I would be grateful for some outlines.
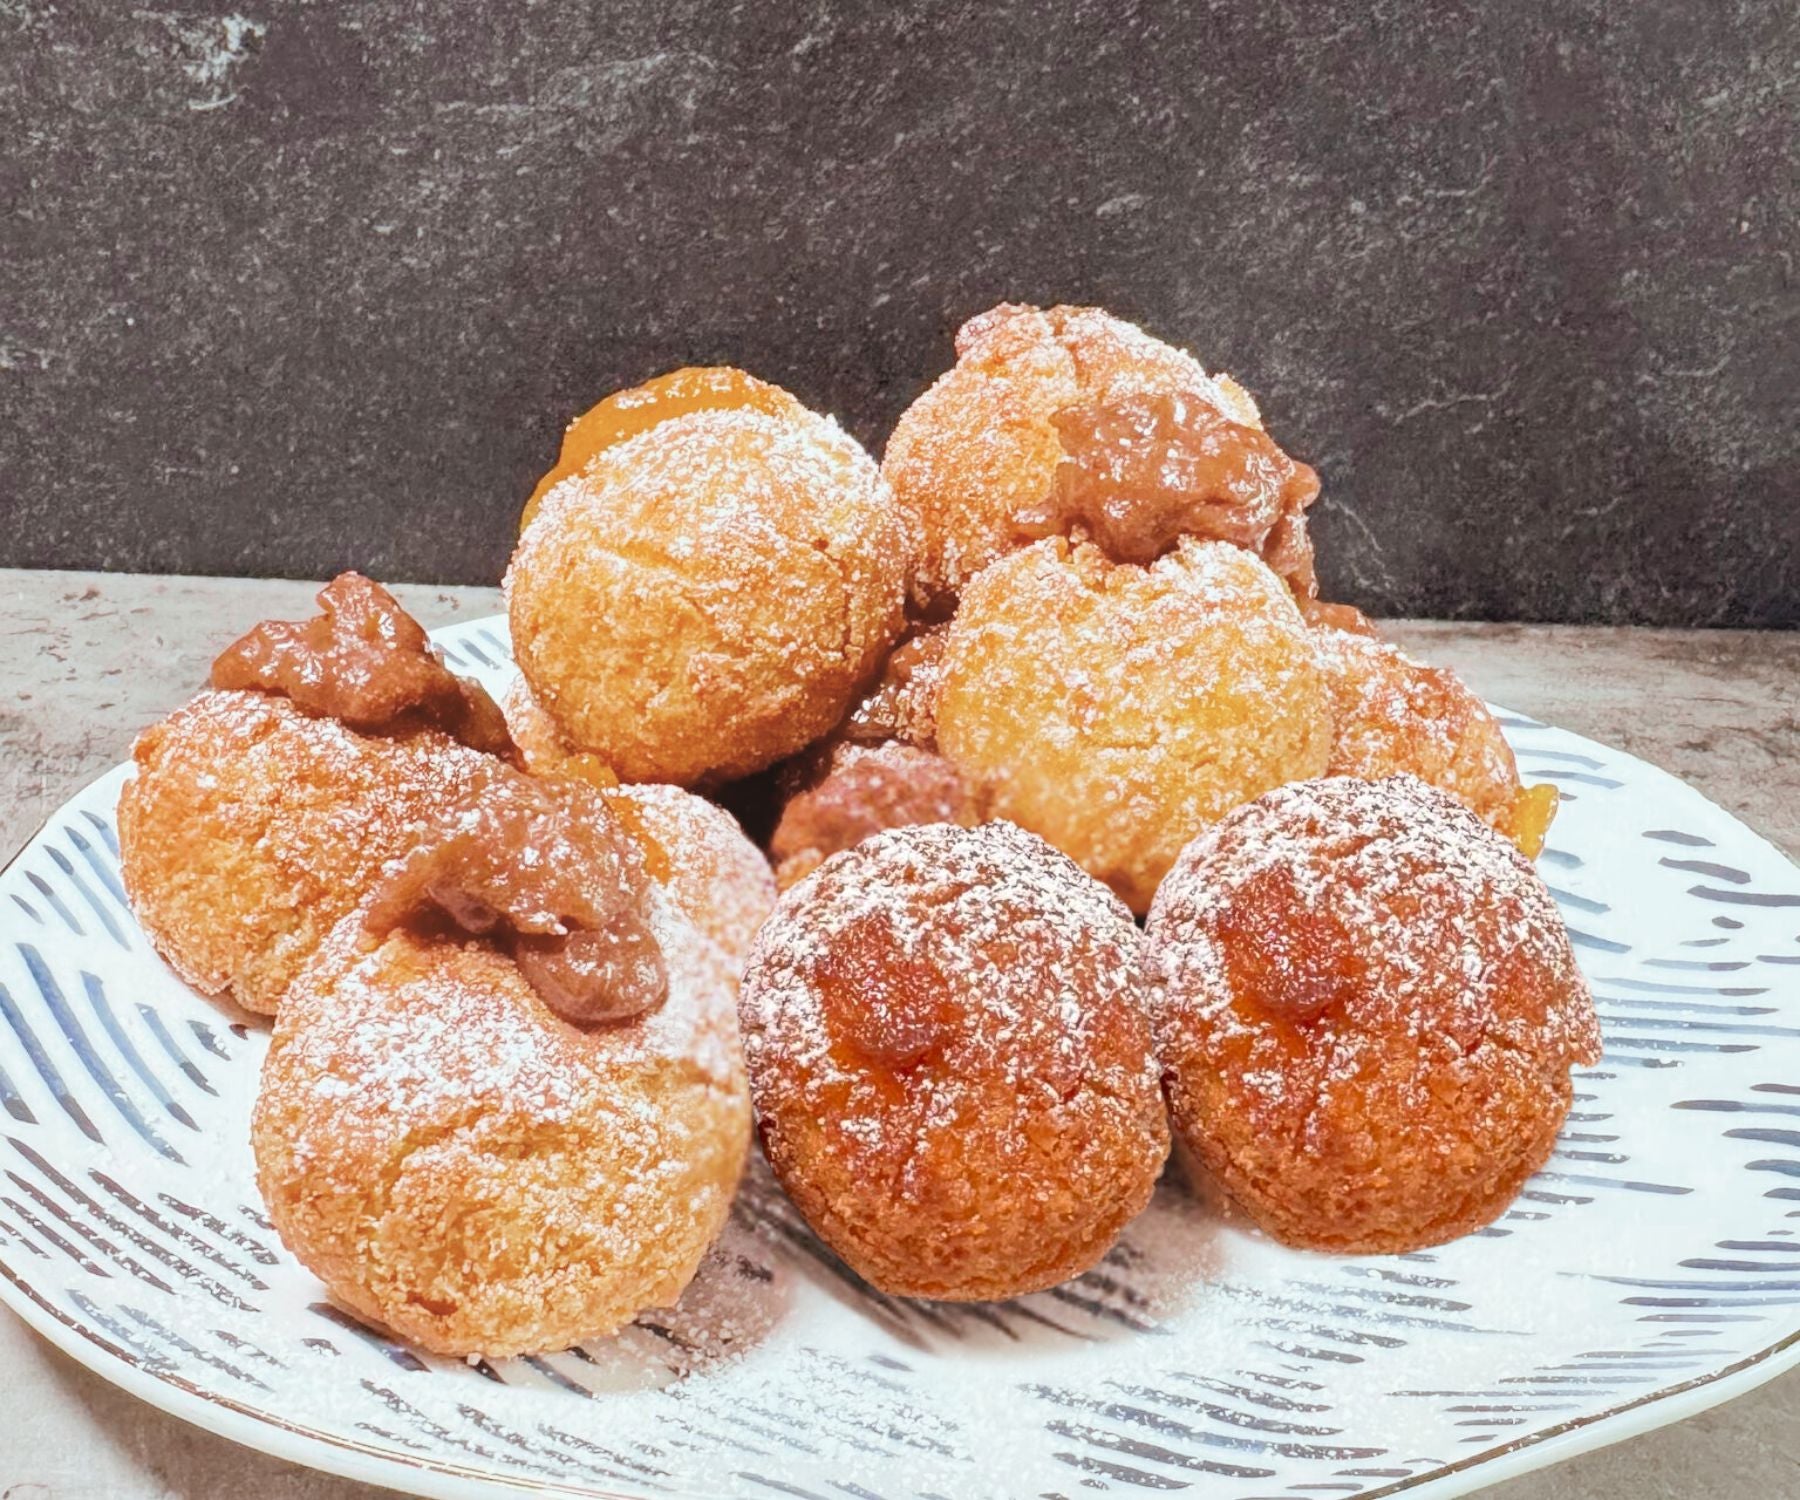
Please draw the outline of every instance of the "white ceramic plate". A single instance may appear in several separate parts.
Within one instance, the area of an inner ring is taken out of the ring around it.
[[[843,1500],[1183,1491],[1202,1497],[1450,1496],[1688,1414],[1767,1379],[1800,1356],[1800,875],[1781,854],[1681,783],[1633,758],[1541,724],[1505,717],[1527,775],[1557,782],[1567,798],[1541,869],[1561,899],[1605,1021],[1606,1059],[1577,1078],[1577,1102],[1553,1161],[1499,1223],[1437,1251],[1400,1257],[1338,1258],[1289,1251],[1212,1216],[1171,1185],[1094,1273],[1006,1305],[949,1306],[895,1301],[866,1289],[816,1242],[761,1169],[748,1179],[731,1227],[679,1308],[584,1349],[491,1365],[435,1359],[386,1340],[336,1311],[270,1232],[254,1186],[246,1128],[266,1031],[190,992],[163,967],[136,926],[119,888],[113,815],[124,767],[73,798],[0,877],[0,1296],[43,1334],[97,1371],[158,1406],[239,1441],[320,1468],[429,1495],[740,1496]],[[500,689],[512,671],[501,620],[439,633],[452,664]]]

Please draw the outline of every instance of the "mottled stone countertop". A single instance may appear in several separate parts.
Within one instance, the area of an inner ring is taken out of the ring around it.
[[[1390,630],[1395,639],[1429,659],[1455,668],[1486,697],[1638,754],[1682,777],[1792,854],[1800,854],[1800,635],[1404,622]],[[200,681],[220,644],[265,615],[303,615],[315,584],[0,570],[0,857],[11,853],[64,797],[124,756],[134,730],[170,709]],[[0,1500],[244,1496],[262,1500],[349,1500],[375,1491],[270,1459],[167,1417],[98,1379],[0,1312],[0,1383],[10,1406],[0,1425]],[[1699,1494],[1730,1500],[1800,1493],[1800,1372],[1793,1372],[1724,1407],[1497,1488],[1495,1500],[1683,1500]],[[495,589],[418,587],[398,592],[430,626],[498,609]]]

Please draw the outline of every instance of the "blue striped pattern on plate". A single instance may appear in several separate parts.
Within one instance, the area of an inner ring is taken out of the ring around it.
[[[90,1365],[180,1415],[288,1457],[425,1494],[914,1498],[1182,1491],[1204,1497],[1451,1496],[1555,1453],[1637,1429],[1794,1362],[1800,1343],[1800,874],[1778,853],[1684,785],[1626,755],[1510,714],[1503,720],[1529,778],[1555,781],[1566,800],[1542,867],[1566,913],[1604,1017],[1606,1057],[1577,1078],[1577,1103],[1553,1159],[1501,1221],[1451,1246],[1405,1257],[1334,1258],[1289,1252],[1217,1216],[1171,1184],[1098,1269],[1065,1286],[1005,1304],[949,1306],[890,1299],[866,1288],[817,1242],[760,1167],[747,1180],[729,1230],[680,1306],[593,1345],[524,1360],[453,1362],[414,1351],[346,1317],[284,1251],[260,1210],[246,1134],[265,1028],[187,991],[156,959],[122,897],[113,814],[125,767],[73,798],[0,877],[0,1296]],[[513,669],[501,619],[438,633],[451,664],[502,690]]]

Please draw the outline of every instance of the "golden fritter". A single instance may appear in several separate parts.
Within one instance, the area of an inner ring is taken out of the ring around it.
[[[800,409],[782,415],[748,404],[684,411],[604,447],[542,497],[514,554],[506,585],[514,650],[534,696],[573,747],[597,755],[623,780],[713,785],[746,775],[797,751],[835,726],[902,631],[916,532],[864,451],[833,422]]]
[[[1151,958],[1161,984],[1153,1015],[1177,1138],[1260,1225],[1287,1244],[1353,1254],[1400,1253],[1449,1240],[1497,1217],[1548,1156],[1571,1101],[1570,1067],[1598,1061],[1601,1034],[1557,906],[1526,857],[1460,802],[1409,774],[1375,781],[1338,777],[1286,785],[1224,817],[1189,844],[1158,893],[1147,924]]]
[[[662,1003],[611,1025],[576,1026],[553,1011],[516,962],[492,942],[427,934],[405,925],[374,938],[353,912],[294,984],[277,1023],[251,1127],[261,1192],[286,1246],[350,1309],[439,1354],[497,1356],[553,1350],[614,1331],[645,1309],[673,1304],[727,1217],[748,1144],[750,1116],[732,1009],[733,996],[716,956],[660,889],[653,889],[648,916],[667,971]]]
[[[1148,566],[1112,563],[1095,548],[1052,538],[1000,559],[972,582],[951,625],[937,719],[939,748],[964,776],[984,813],[1012,820],[1043,836],[1142,913],[1178,852],[1200,828],[1273,786],[1324,772],[1332,734],[1325,688],[1310,638],[1287,588],[1252,554],[1225,543],[1186,541]]]
[[[1148,563],[1185,536],[1225,540],[1258,552],[1303,597],[1317,591],[1304,513],[1319,491],[1313,470],[1292,460],[1266,436],[1254,402],[1229,376],[1209,376],[1191,356],[1096,308],[1003,304],[967,322],[956,337],[957,363],[903,414],[888,443],[882,469],[899,500],[920,518],[923,538],[920,591],[928,600],[955,596],[988,564],[1034,539],[1061,534],[1091,539],[1117,561]]]
[[[1145,1015],[1141,936],[1121,904],[1040,840],[1007,823],[969,830],[940,824],[887,831],[831,859],[785,895],[758,938],[739,1004],[764,1151],[786,1191],[822,1238],[874,1287],[892,1294],[960,1300],[1010,1297],[1051,1285],[1092,1267],[1150,1197],[1169,1145]]]
[[[805,408],[786,391],[734,367],[682,367],[632,388],[611,394],[570,423],[564,433],[556,464],[540,479],[521,517],[520,530],[529,525],[544,494],[563,480],[579,473],[597,453],[673,417],[697,411],[748,408],[779,418],[806,416]]]
[[[162,956],[193,987],[205,994],[225,993],[246,1009],[273,1014],[297,972],[340,918],[352,909],[385,863],[410,849],[417,824],[438,808],[508,772],[506,764],[427,728],[396,738],[358,733],[334,719],[309,716],[285,698],[254,692],[212,690],[140,735],[133,750],[137,773],[121,792],[118,814],[122,874],[137,920]]]
[[[172,968],[204,994],[227,992],[244,1008],[273,1013],[285,988],[337,920],[355,906],[382,865],[412,848],[418,827],[510,771],[514,749],[498,707],[478,685],[452,675],[432,651],[424,631],[383,588],[360,575],[346,572],[319,592],[320,615],[302,622],[264,621],[226,649],[213,665],[213,688],[140,736],[134,748],[136,774],[121,793],[118,813],[124,882],[140,925]]]
[[[1325,627],[1315,628],[1314,639],[1332,703],[1334,730],[1328,774],[1357,776],[1370,781],[1402,772],[1414,774],[1466,802],[1491,826],[1510,837],[1531,859],[1539,855],[1558,804],[1553,785],[1522,786],[1515,758],[1492,714],[1452,671],[1420,665],[1393,646],[1366,634]]]

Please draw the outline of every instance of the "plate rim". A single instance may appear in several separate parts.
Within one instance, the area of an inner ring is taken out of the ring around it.
[[[642,1495],[521,1477],[515,1481],[429,1459],[414,1459],[265,1414],[230,1399],[207,1394],[180,1377],[146,1370],[126,1353],[46,1305],[0,1254],[0,1301],[53,1346],[102,1379],[164,1413],[240,1445],[287,1462],[391,1490],[431,1495],[436,1500],[476,1500],[495,1495],[576,1497],[580,1500],[646,1500]],[[1472,1456],[1361,1494],[1359,1500],[1414,1494],[1422,1500],[1450,1500],[1678,1422],[1744,1395],[1800,1364],[1800,1326],[1774,1343],[1726,1366]]]
[[[643,1494],[522,1476],[509,1478],[438,1459],[395,1452],[301,1424],[200,1389],[179,1375],[147,1369],[125,1351],[47,1304],[0,1248],[0,1302],[46,1342],[103,1380],[169,1416],[276,1459],[390,1490],[430,1496],[434,1500],[483,1500],[490,1496],[568,1497],[572,1500],[645,1500]],[[1794,1327],[1774,1342],[1723,1367],[1516,1438],[1491,1449],[1361,1493],[1360,1500],[1406,1495],[1423,1500],[1450,1500],[1687,1419],[1756,1389],[1800,1364],[1800,1314]],[[1770,839],[1676,774],[1629,752],[1570,730],[1560,730],[1675,783],[1797,871],[1800,865]],[[94,786],[135,766],[129,759],[92,775],[46,815],[0,866],[2,876],[26,854],[64,812]],[[432,631],[433,637],[506,619],[493,614]],[[1496,704],[1494,710],[1535,727],[1562,728]]]

